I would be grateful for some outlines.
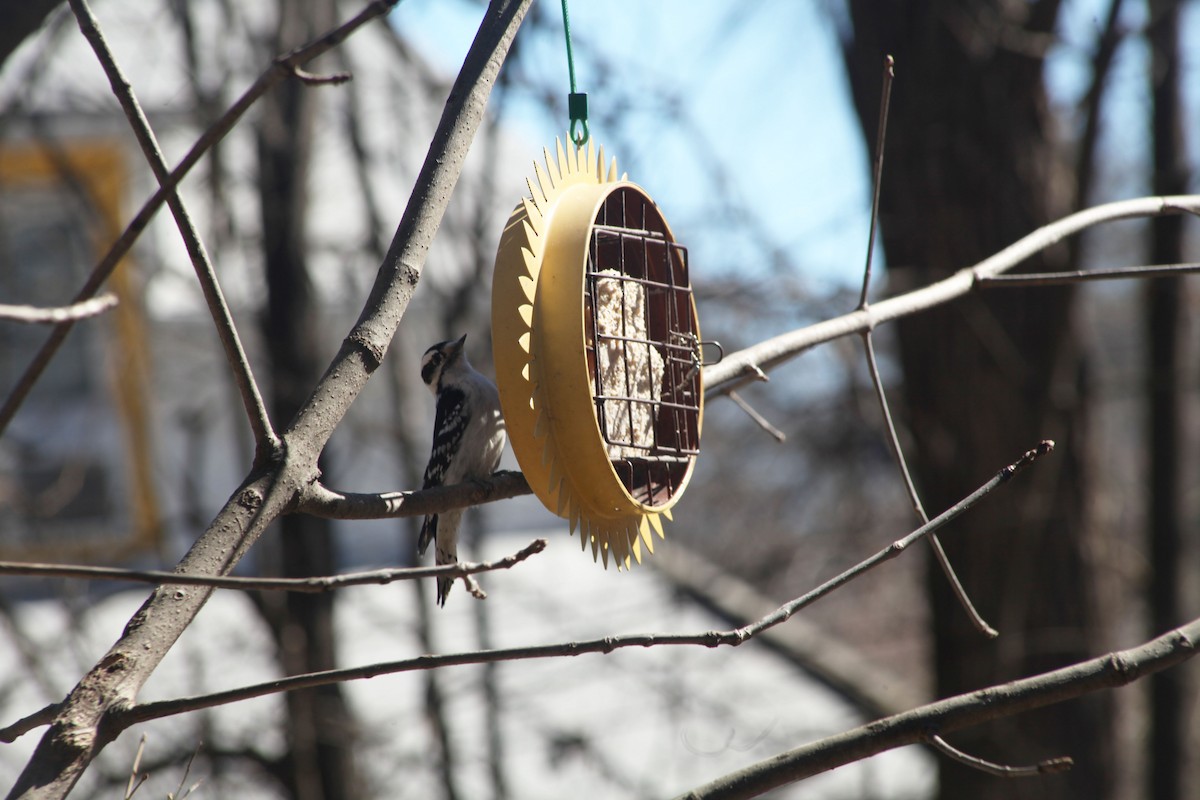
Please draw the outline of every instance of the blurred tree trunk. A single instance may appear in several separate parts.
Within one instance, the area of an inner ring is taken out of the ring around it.
[[[61,4],[63,0],[0,0],[0,19],[4,19],[4,24],[0,26],[0,67],[21,43],[45,23],[53,10]]]
[[[1182,622],[1180,600],[1181,517],[1181,436],[1179,366],[1182,280],[1174,278],[1147,282],[1145,286],[1145,317],[1148,462],[1146,499],[1149,553],[1148,596],[1150,629],[1157,635]],[[1149,35],[1152,48],[1153,156],[1153,193],[1176,194],[1186,191],[1186,170],[1182,165],[1180,117],[1179,3],[1174,0],[1152,0]],[[1150,723],[1146,746],[1146,796],[1161,800],[1183,799],[1183,751],[1185,736],[1183,676],[1170,671],[1150,678]],[[1166,217],[1152,221],[1150,263],[1177,263],[1183,261],[1183,217]]]
[[[317,349],[319,322],[306,262],[307,173],[311,152],[313,90],[291,79],[264,97],[256,135],[258,155],[264,265],[268,295],[263,321],[265,344],[271,360],[270,376],[273,418],[279,426],[286,426],[320,376],[323,361]],[[354,763],[354,723],[339,684],[286,694],[289,747],[279,771],[287,790],[298,800],[342,800],[357,797]],[[287,675],[336,668],[336,637],[333,622],[335,593],[288,593],[266,597],[261,606],[276,635],[282,668]],[[330,573],[335,561],[330,521],[301,515],[283,516],[269,546],[283,577],[305,577]],[[273,51],[283,53],[332,26],[334,5],[326,0],[279,0],[279,28]]]
[[[900,322],[897,329],[917,476],[929,512],[940,512],[1043,437],[1057,441],[1057,455],[963,519],[943,541],[980,613],[1002,633],[990,641],[973,628],[936,566],[929,573],[936,690],[941,697],[1057,667],[1095,654],[1098,628],[1086,559],[1084,507],[1087,476],[1083,459],[1086,413],[1082,357],[1071,328],[1071,287],[982,294]],[[1075,194],[1074,176],[1055,172],[1054,128],[1042,86],[1042,57],[1057,15],[1057,2],[963,4],[933,0],[886,3],[850,0],[851,27],[844,53],[856,106],[868,143],[874,144],[884,54],[895,56],[897,79],[892,100],[880,224],[891,282],[898,289],[935,280],[988,256],[1068,210]],[[1027,714],[952,737],[955,745],[974,755],[1013,765],[1069,754],[1077,763],[1069,773],[1021,782],[1021,798],[1109,797],[1111,716],[1108,700],[1098,699]],[[938,763],[941,797],[986,800],[1014,797],[1014,785],[944,759]],[[1065,269],[1066,247],[1039,257],[1030,269]]]

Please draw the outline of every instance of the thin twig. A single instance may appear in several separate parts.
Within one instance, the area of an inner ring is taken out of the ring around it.
[[[306,578],[270,578],[235,576],[207,576],[148,570],[134,570],[94,566],[0,561],[0,574],[15,576],[50,577],[145,583],[157,585],[199,586],[250,591],[285,591],[299,593],[322,593],[353,586],[366,585],[386,585],[397,581],[437,577],[464,577],[478,573],[507,569],[546,549],[546,539],[538,539],[515,554],[490,562],[464,562],[439,566],[407,568],[394,568]]]
[[[130,800],[143,783],[148,779],[148,773],[140,773],[140,765],[144,752],[146,741],[146,734],[141,735],[139,742],[131,768],[131,772],[124,796],[124,800]]]
[[[91,299],[60,307],[39,307],[27,305],[16,305],[0,304],[0,319],[33,324],[57,324],[67,321],[76,321],[97,315],[117,305],[118,301],[114,294],[105,294]]]
[[[610,653],[617,649],[658,646],[736,646],[785,621],[802,609],[879,565],[900,555],[916,541],[955,519],[993,490],[1054,448],[1052,442],[1044,441],[935,519],[834,578],[749,625],[723,632],[713,631],[691,634],[637,634],[607,637],[586,641],[437,655],[425,655],[410,659],[304,674],[209,694],[139,705],[120,712],[119,729],[150,720],[246,700],[261,696],[395,673],[463,665],[581,655],[585,653]]]
[[[863,283],[858,308],[862,309],[867,307],[877,226],[884,158],[884,153],[892,87],[894,78],[894,58],[888,54],[884,60],[879,118],[873,168],[873,189],[867,252],[865,262]]]
[[[752,625],[738,629],[744,637],[748,638],[772,626],[784,621],[798,611],[879,565],[898,556],[916,541],[941,528],[959,516],[1000,485],[1031,464],[1037,459],[1053,450],[1054,442],[1045,440],[1036,447],[1028,451],[1017,461],[1001,470],[986,483],[929,522],[865,560],[807,593],[786,604]]]
[[[475,599],[482,600],[487,599],[487,594],[475,579],[469,575],[464,575],[462,578],[465,584],[467,590]]]
[[[732,391],[728,393],[729,398],[736,404],[757,424],[765,431],[774,438],[781,443],[785,441],[787,437],[784,433],[774,426],[743,399],[737,392]]]
[[[206,129],[165,182],[160,182],[160,187],[144,204],[93,270],[75,297],[75,303],[87,300],[96,294],[131,248],[165,201],[167,196],[210,149],[223,139],[247,111],[269,90],[292,75],[292,69],[308,62],[344,41],[348,36],[368,22],[387,13],[399,0],[374,0],[353,18],[332,31],[293,51],[276,59],[212,126]],[[6,429],[73,327],[74,321],[69,320],[58,324],[22,374],[0,409],[0,435]]]
[[[1081,208],[1090,202],[1091,191],[1097,172],[1096,152],[1100,136],[1102,120],[1107,116],[1101,113],[1116,54],[1126,35],[1120,24],[1122,0],[1110,0],[1105,21],[1096,41],[1096,45],[1090,66],[1090,82],[1077,107],[1083,119],[1083,127],[1076,146],[1073,171],[1076,178],[1074,205]],[[1079,264],[1080,242],[1071,242],[1069,259],[1072,264]]]
[[[1006,272],[1035,254],[1060,242],[1067,237],[1098,224],[1125,219],[1163,216],[1184,213],[1200,214],[1200,195],[1177,195],[1138,198],[1104,204],[1077,212],[1033,231],[998,253],[923,288],[881,301],[832,319],[784,333],[739,351],[726,354],[722,361],[704,369],[706,397],[712,398],[736,389],[754,379],[757,374],[781,365],[813,346],[852,334],[874,329],[882,323],[910,315],[964,296],[976,288],[978,281]]]
[[[1059,757],[1045,760],[1033,765],[1023,766],[1008,766],[989,761],[966,753],[952,746],[939,735],[929,735],[926,741],[944,755],[959,763],[978,770],[992,776],[1006,778],[1034,777],[1045,774],[1060,773],[1068,770],[1075,764],[1070,757]]]
[[[921,501],[904,456],[878,367],[871,331],[863,333],[868,368],[885,423],[889,446],[903,478],[907,492],[915,512],[922,523],[928,523],[929,519]],[[978,612],[957,575],[936,533],[927,538],[939,567],[948,581],[957,599],[975,628],[989,638],[996,638],[999,634]]]
[[[251,368],[230,310],[204,245],[178,192],[173,187],[168,190],[166,199],[188,252],[243,402],[256,443],[256,463],[261,464],[279,452],[281,444],[271,424],[266,407]],[[68,0],[82,31],[109,79],[111,88],[131,126],[146,159],[160,185],[165,188],[171,184],[170,171],[154,134],[128,80],[119,66],[86,0]]]
[[[196,757],[199,753],[202,743],[198,743],[196,747],[190,755],[186,763],[175,793],[168,794],[168,800],[184,800],[191,795],[196,788],[203,783],[203,777],[185,789],[184,788]]]
[[[894,77],[894,58],[888,54],[884,62],[878,128],[874,158],[873,189],[867,250],[865,258],[864,275],[858,310],[863,312],[869,308],[868,300],[877,230],[890,99]],[[873,325],[862,331],[869,371],[886,426],[889,446],[903,477],[908,495],[921,524],[928,524],[929,520],[921,502],[901,447],[879,371],[873,345]],[[939,566],[974,627],[990,638],[998,637],[998,632],[982,618],[967,594],[936,534],[930,533],[928,540]]]
[[[293,67],[291,71],[293,75],[306,85],[312,86],[333,85],[339,85],[351,81],[354,77],[351,73],[346,71],[333,73],[328,75],[320,75],[306,71],[298,67]]]
[[[684,793],[675,800],[747,800],[774,789],[889,750],[926,741],[931,733],[951,732],[1078,697],[1097,691],[1127,685],[1148,675],[1177,665],[1195,656],[1200,635],[1200,619],[1196,619],[1139,646],[1115,652],[1052,671],[941,700],[898,714],[783,752]]]
[[[1113,268],[1013,275],[1000,275],[979,279],[976,283],[981,288],[1021,288],[1033,286],[1047,286],[1104,280],[1165,278],[1200,272],[1200,263],[1189,262],[1185,263],[1118,268]]]
[[[902,451],[879,370],[870,332],[864,332],[863,337],[868,369],[887,430],[888,442],[905,483],[906,490],[915,511],[922,523],[928,522],[928,517],[921,501]]]

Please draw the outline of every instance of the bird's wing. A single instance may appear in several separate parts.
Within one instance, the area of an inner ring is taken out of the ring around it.
[[[433,440],[430,458],[424,474],[423,489],[443,485],[451,460],[451,455],[459,448],[469,420],[464,412],[465,395],[461,390],[447,387],[438,394],[435,418]],[[429,544],[437,537],[438,515],[429,515],[424,518],[417,544],[418,553],[423,555]]]
[[[458,450],[468,423],[468,416],[464,412],[466,397],[464,392],[448,386],[438,394],[431,454],[424,476],[424,489],[442,485],[451,462],[451,455]]]

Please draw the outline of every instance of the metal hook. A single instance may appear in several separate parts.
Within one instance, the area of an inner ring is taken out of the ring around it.
[[[670,334],[673,339],[689,347],[690,366],[686,373],[675,387],[675,391],[679,391],[681,387],[693,380],[702,367],[712,366],[724,359],[724,347],[716,340],[700,342],[694,334],[675,331]],[[719,351],[716,361],[708,362],[703,361],[703,348],[707,345],[714,347]]]
[[[710,346],[716,348],[718,352],[717,357],[715,361],[702,361],[702,366],[706,367],[713,366],[720,363],[726,355],[723,347],[719,341],[713,340],[703,341],[698,344],[702,350],[705,346]]]

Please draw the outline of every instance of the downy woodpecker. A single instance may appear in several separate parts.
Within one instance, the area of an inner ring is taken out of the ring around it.
[[[496,469],[506,442],[506,433],[497,389],[493,382],[472,367],[464,351],[465,334],[457,340],[441,342],[430,347],[421,358],[421,377],[436,397],[436,411],[431,455],[424,474],[424,488],[490,478]],[[418,553],[423,555],[430,542],[436,540],[435,561],[438,565],[457,563],[457,539],[463,508],[425,517],[418,541]],[[439,577],[437,581],[437,602],[443,606],[453,582],[453,578]]]

